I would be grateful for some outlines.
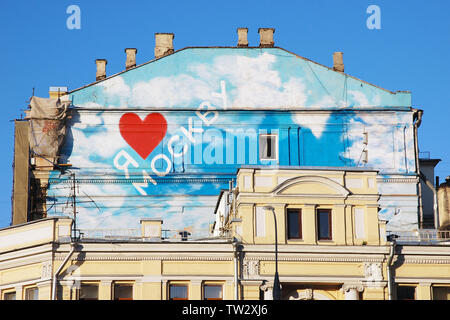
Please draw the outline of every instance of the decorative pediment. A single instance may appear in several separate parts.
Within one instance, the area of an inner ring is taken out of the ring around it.
[[[323,195],[339,197],[345,197],[350,194],[350,191],[335,181],[328,178],[317,176],[303,176],[299,177],[296,177],[285,181],[276,187],[272,192],[276,195]]]

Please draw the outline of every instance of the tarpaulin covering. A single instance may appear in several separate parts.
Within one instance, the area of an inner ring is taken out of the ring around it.
[[[15,135],[14,158],[14,172],[13,195],[13,209],[12,224],[15,225],[27,222],[28,191],[29,191],[28,185],[29,173],[28,169],[29,155],[29,145],[28,141],[29,125],[28,121],[15,120]]]
[[[62,101],[59,99],[32,97],[30,105],[31,105],[30,124],[30,150],[35,154],[44,157],[56,157],[65,135],[66,130],[65,121],[67,110],[71,103],[70,101]]]

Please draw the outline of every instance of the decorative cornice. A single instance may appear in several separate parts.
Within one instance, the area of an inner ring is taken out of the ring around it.
[[[418,178],[382,178],[378,177],[377,179],[377,183],[414,183],[414,184],[419,182]]]
[[[156,260],[167,261],[233,261],[233,257],[217,257],[185,256],[125,256],[110,256],[112,255],[104,256],[95,256],[87,255],[89,256],[71,258],[71,261],[152,261]],[[55,257],[55,260],[60,261],[64,260],[64,255],[59,255]]]
[[[450,266],[450,257],[435,258],[429,257],[431,258],[425,257],[410,257],[406,256],[404,260],[404,263],[415,264],[449,264]]]
[[[360,263],[363,262],[380,263],[384,261],[384,257],[376,257],[372,258],[362,257],[347,257],[343,256],[341,257],[337,256],[323,255],[318,256],[307,257],[303,256],[278,256],[278,261],[282,261],[313,262],[356,262]],[[274,261],[274,256],[252,256],[245,259],[248,260],[273,261]]]

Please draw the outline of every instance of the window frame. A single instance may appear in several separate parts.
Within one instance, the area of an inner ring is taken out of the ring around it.
[[[279,155],[279,147],[278,134],[274,133],[260,133],[258,137],[259,157],[259,161],[278,161]],[[276,153],[275,154],[274,158],[267,158],[263,156],[266,156],[262,154],[262,147],[261,138],[263,138],[264,137],[275,137],[275,145],[276,146],[272,145],[271,146],[272,153]]]
[[[133,283],[126,282],[114,282],[112,286],[113,294],[113,300],[134,300],[134,287]],[[120,287],[119,286],[127,287],[131,287],[131,298],[117,298],[116,295],[116,287]]]
[[[437,299],[439,298],[439,294],[438,294],[437,290],[446,288],[447,293],[447,297],[449,296],[450,290],[450,286],[445,284],[434,284],[432,287],[432,300],[439,301],[449,301],[450,299]]]
[[[78,300],[85,301],[95,301],[99,300],[99,283],[89,282],[84,283],[82,282],[78,291]],[[89,299],[83,298],[82,300],[81,295],[81,291],[83,286],[90,287],[88,286],[93,287],[95,286],[97,289],[97,298],[95,299],[87,298]]]
[[[317,208],[316,211],[316,220],[317,236],[317,240],[320,241],[328,241],[333,240],[333,236],[332,231],[333,230],[332,225],[332,209],[326,208]],[[321,212],[327,212],[328,214],[328,231],[329,237],[325,238],[326,237],[321,237],[320,232],[320,219],[319,217]]]
[[[287,239],[290,240],[303,240],[302,223],[302,209],[298,208],[287,208],[286,211],[286,217],[287,235]],[[298,237],[292,237],[290,233],[290,222],[289,217],[290,213],[296,213],[298,217],[298,221],[299,235]]]
[[[215,283],[205,283],[207,284],[203,284],[202,289],[203,296],[203,300],[223,300],[224,298],[224,291],[223,293],[224,288],[223,284]],[[221,291],[221,297],[219,298],[206,298],[206,292],[205,288],[207,287],[219,287],[221,288],[220,293]]]
[[[6,300],[17,300],[17,293],[15,289],[5,289],[7,290],[3,290],[1,296],[2,300],[8,301]],[[14,294],[14,299],[5,299],[6,296],[12,294]]]
[[[414,298],[412,299],[400,299],[403,300],[417,300],[417,285],[411,284],[397,284],[395,291],[396,299],[397,300],[401,300],[397,297],[399,296],[398,292],[400,288],[413,288],[414,290]]]
[[[169,283],[168,286],[168,300],[189,300],[189,285],[186,283]],[[171,298],[171,288],[173,287],[185,287],[186,289],[186,298]]]
[[[39,300],[39,288],[36,286],[32,286],[24,288],[24,300]],[[31,290],[36,290],[37,292],[37,299],[28,299],[28,295]]]

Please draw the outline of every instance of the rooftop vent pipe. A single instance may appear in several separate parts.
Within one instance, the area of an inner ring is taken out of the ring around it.
[[[106,68],[107,60],[105,59],[96,59],[96,64],[97,68],[96,75],[96,81],[102,80],[106,78]]]
[[[274,42],[273,35],[275,31],[275,29],[273,28],[260,28],[259,27],[258,32],[260,36],[260,47],[272,47],[274,46]]]
[[[135,48],[127,48],[125,49],[126,55],[126,70],[127,70],[136,66],[136,59],[137,49]]]
[[[155,33],[155,58],[159,58],[173,53],[174,51],[173,43],[174,35],[173,33]]]
[[[238,42],[237,46],[240,47],[248,47],[248,41],[247,36],[248,32],[248,28],[238,28],[237,30],[238,38]]]

